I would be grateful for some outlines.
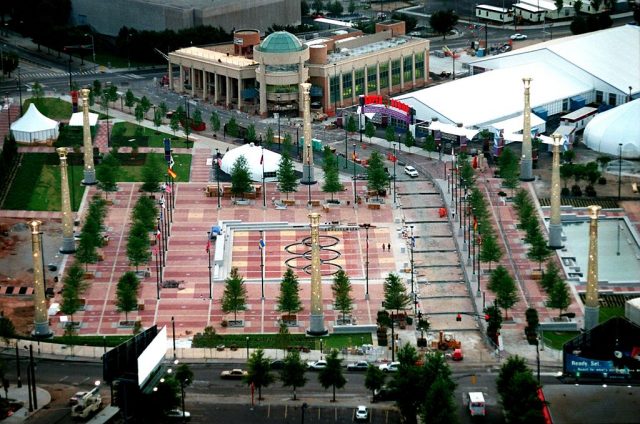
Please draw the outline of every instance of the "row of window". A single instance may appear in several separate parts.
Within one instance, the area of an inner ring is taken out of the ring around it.
[[[353,73],[349,72],[332,76],[330,78],[330,85],[329,90],[330,98],[330,102],[337,102],[340,97],[345,98],[349,98],[365,94],[365,83],[366,83],[368,93],[376,92],[378,88],[377,81],[377,65],[367,66],[367,78],[365,82],[365,70],[364,68],[355,69]],[[411,83],[414,77],[412,56],[405,56],[403,65],[400,59],[391,61],[391,85],[394,86],[400,85],[401,77],[402,72],[405,84]],[[389,88],[389,62],[379,63],[379,88],[384,89]],[[424,53],[419,53],[415,55],[415,78],[420,79],[424,77]],[[339,96],[340,86],[340,79],[342,79],[342,96]],[[354,91],[353,82],[355,82],[355,94]]]

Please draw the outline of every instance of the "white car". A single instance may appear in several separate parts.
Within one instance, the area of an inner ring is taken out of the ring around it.
[[[399,362],[390,362],[392,363],[388,363],[380,365],[379,364],[379,369],[383,371],[384,372],[397,372],[400,364]]]
[[[369,417],[368,410],[366,406],[360,405],[361,406],[357,406],[355,413],[355,421],[364,421],[369,419]]]
[[[512,34],[510,37],[511,40],[523,40],[527,39],[527,35],[519,33],[514,33],[516,34]]]
[[[411,177],[414,178],[419,176],[418,172],[414,167],[407,165],[404,169],[405,174],[406,174]]]
[[[307,364],[309,369],[314,370],[320,370],[326,368],[327,364],[328,363],[324,360],[320,360],[318,361],[313,362],[308,362]]]
[[[186,411],[183,412],[181,409],[175,409],[170,410],[166,413],[166,417],[168,420],[175,421],[182,421],[183,419],[187,421],[190,421],[191,417],[190,412]]]

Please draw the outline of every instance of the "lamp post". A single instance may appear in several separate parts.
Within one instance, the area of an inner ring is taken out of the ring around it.
[[[414,227],[413,225],[410,225],[411,234],[410,243],[410,254],[411,276],[411,296],[413,297],[415,292],[414,289],[414,252],[415,242],[414,235],[413,231]],[[415,312],[415,300],[414,302],[414,314]]]
[[[249,358],[249,341],[250,339],[247,335],[246,340],[246,350],[247,362]]]
[[[632,99],[632,86],[629,86],[628,88],[629,92],[628,101],[629,103]]]
[[[29,365],[28,365],[30,372],[31,387],[33,400],[33,407],[36,411],[38,409],[37,396],[36,387],[35,368],[33,354],[33,347],[30,343],[29,348]],[[26,350],[26,345],[25,348]]]
[[[23,112],[22,94],[21,79],[21,71],[19,66],[18,68],[18,84],[19,98],[20,116],[22,116]],[[71,88],[71,74],[69,70],[70,80],[70,90]]]
[[[322,359],[323,351],[323,340],[324,339],[320,338],[320,359]]]
[[[20,388],[22,387],[21,372],[20,360],[18,344],[17,341],[15,347],[16,361],[16,365],[17,383],[17,387]]]
[[[279,152],[283,151],[282,150],[281,130],[280,119],[280,98],[281,98],[280,94],[277,94],[277,102],[276,107],[278,111],[277,115],[278,131],[278,138]]]
[[[343,111],[342,121],[345,131],[345,164],[344,169],[348,169],[348,135],[346,121],[345,123],[346,118],[344,110]]]
[[[368,291],[369,285],[369,239],[368,232],[370,228],[376,228],[369,223],[365,223],[360,225],[360,227],[365,229],[366,238],[365,253],[365,300],[369,300],[369,289]]]
[[[189,130],[190,122],[190,109],[187,95],[184,96],[184,97],[186,109],[186,118],[185,125],[186,145],[188,149],[189,143],[189,136],[190,128]]]
[[[175,320],[173,316],[171,318],[172,331],[173,349],[173,355],[174,361],[176,358],[176,337],[175,324]]]
[[[397,161],[396,152],[396,144],[394,141],[393,146],[393,155],[394,159],[393,164],[394,164],[393,171],[393,201],[395,207],[397,199],[396,192],[396,165]]]
[[[220,186],[219,176],[220,166],[220,155],[219,150],[217,147],[216,149],[215,166],[216,172],[217,194],[217,208],[220,209],[221,207]]]
[[[210,243],[211,237],[211,233],[209,230],[207,233],[207,246],[208,262],[208,266],[209,288],[209,299],[212,300],[212,275],[211,254]]]
[[[356,168],[356,145],[357,144],[353,143],[353,171],[354,191],[354,207],[358,206],[357,205],[357,189]]]
[[[263,208],[266,208],[266,196],[265,181],[265,177],[264,156],[264,148],[261,142],[261,153],[262,173],[262,181],[263,201]]]
[[[337,98],[338,94],[337,92],[339,84],[337,78],[337,63],[334,63],[334,87],[333,91],[334,95],[334,115],[337,116]]]
[[[185,390],[185,384],[186,384],[188,380],[186,379],[182,379],[180,380],[181,392],[181,396],[182,416],[182,422],[186,422],[185,401],[185,393],[184,388]]]
[[[264,290],[264,265],[265,267],[264,260],[265,256],[264,254],[264,250],[266,246],[264,242],[264,231],[260,230],[260,242],[259,244],[260,250],[261,266],[260,264],[261,282],[261,299],[263,300],[265,299]]]
[[[621,199],[621,179],[622,159],[622,143],[619,143],[619,167],[618,186],[618,201],[622,200]]]
[[[92,53],[93,61],[94,65],[96,63],[95,46],[94,36],[91,34],[87,33],[83,35],[86,37],[90,37],[92,41]]]

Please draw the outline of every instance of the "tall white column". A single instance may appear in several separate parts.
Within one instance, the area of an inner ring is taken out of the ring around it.
[[[584,330],[590,330],[598,325],[599,317],[599,301],[598,297],[599,287],[598,260],[598,243],[597,239],[598,233],[598,213],[602,207],[595,205],[588,206],[590,213],[589,240],[588,261],[587,283],[585,301],[585,313]]]
[[[554,249],[559,249],[563,247],[562,242],[561,204],[560,171],[560,154],[561,136],[555,132],[552,136],[553,140],[553,156],[552,165],[551,188],[550,220],[549,223],[549,248]]]
[[[520,181],[533,181],[532,164],[532,153],[531,130],[531,118],[530,95],[530,87],[532,79],[530,78],[523,78],[524,88],[524,100],[523,123],[523,131],[522,154],[521,162]]]
[[[319,223],[320,213],[309,213],[310,222],[311,244],[311,303],[310,326],[306,334],[313,336],[320,336],[328,333],[324,325],[324,321],[322,295],[322,282],[319,237]]]
[[[68,173],[67,160],[67,147],[61,147],[56,149],[59,156],[60,162],[61,186],[61,196],[63,237],[61,249],[59,249],[60,253],[67,254],[73,253],[76,251],[74,238],[72,208],[71,206]]]
[[[311,83],[300,84],[301,91],[303,95],[303,133],[304,139],[303,162],[303,175],[301,181],[302,184],[312,184],[316,182],[314,178],[313,158],[312,141],[311,115],[310,112],[310,93]]]
[[[44,338],[51,337],[52,333],[49,327],[47,302],[45,294],[44,271],[42,252],[41,232],[40,229],[41,221],[35,220],[28,223],[31,228],[33,269],[34,277],[34,292],[33,297],[35,310],[34,315],[34,328],[32,335],[37,338]]]
[[[91,135],[89,116],[89,96],[90,90],[85,88],[81,90],[83,105],[83,138],[84,160],[84,178],[81,183],[84,185],[95,185],[97,182],[95,174],[93,151],[93,147]]]

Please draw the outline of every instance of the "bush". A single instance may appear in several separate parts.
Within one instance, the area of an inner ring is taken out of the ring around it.
[[[596,197],[597,195],[596,191],[592,185],[588,185],[585,189],[585,195],[588,197]]]
[[[407,325],[412,325],[413,321],[413,318],[411,317],[407,317],[406,320]]]
[[[598,184],[602,185],[606,185],[607,181],[605,177],[600,177],[598,180]]]
[[[582,196],[582,192],[581,188],[577,185],[573,185],[571,188],[571,195],[575,197],[580,197]]]
[[[561,196],[566,197],[570,196],[571,194],[571,192],[569,188],[565,187],[564,186],[561,190]]]

